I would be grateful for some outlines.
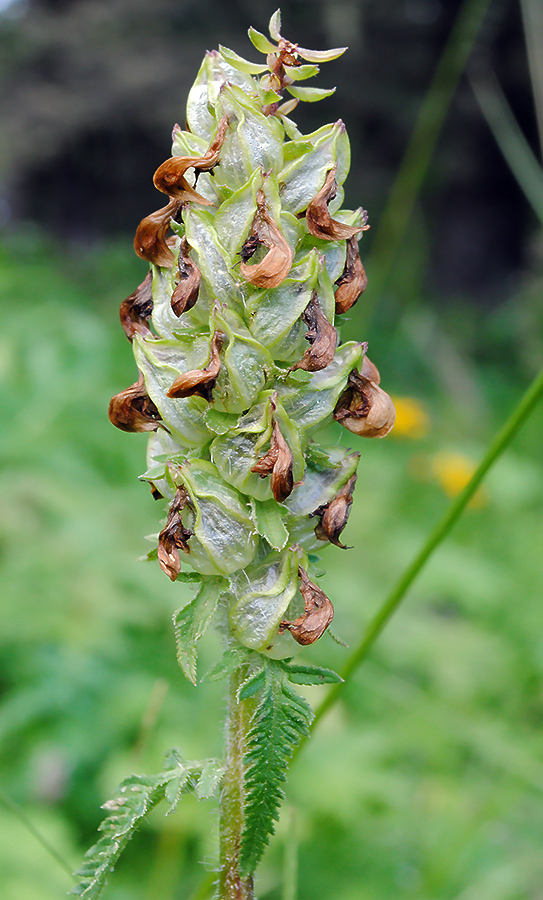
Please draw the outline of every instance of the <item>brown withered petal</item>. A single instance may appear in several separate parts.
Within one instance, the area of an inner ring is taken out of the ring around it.
[[[354,370],[350,375],[347,389],[340,397],[334,413],[334,418],[351,432],[364,437],[385,437],[391,430],[395,421],[395,408],[390,396],[374,382]]]
[[[144,383],[143,375],[140,374],[138,381],[122,392],[114,396],[110,402],[108,413],[110,422],[124,432],[136,433],[155,431],[160,426],[161,418],[159,411],[147,393]]]
[[[275,500],[280,503],[284,502],[292,491],[294,486],[293,473],[293,456],[287,443],[282,434],[276,421],[274,420],[269,449],[250,470],[264,478],[271,474],[270,485]]]
[[[368,279],[359,254],[358,240],[353,235],[347,242],[347,250],[345,266],[342,275],[336,280],[335,301],[335,310],[337,314],[342,314],[348,311],[357,301],[366,288]]]
[[[167,206],[146,217],[139,223],[134,240],[134,248],[138,256],[161,267],[172,268],[174,261],[174,256],[167,243],[166,236],[171,220],[179,211],[181,204],[179,200],[170,200]]]
[[[334,611],[333,605],[325,593],[316,585],[310,581],[304,569],[300,565],[298,571],[301,582],[300,591],[304,600],[304,613],[293,621],[281,621],[279,628],[280,633],[288,629],[296,641],[302,645],[310,645],[320,638],[333,619]]]
[[[374,384],[379,385],[380,383],[380,374],[377,368],[373,362],[365,355],[362,362],[361,371],[361,375],[373,382]]]
[[[189,168],[194,168],[197,177],[200,172],[212,170],[219,161],[220,151],[224,142],[228,125],[228,119],[225,115],[220,121],[216,135],[205,154],[200,157],[172,157],[164,162],[155,172],[153,180],[156,188],[170,197],[179,199],[183,202],[192,201],[207,205],[212,205],[210,201],[204,198],[189,185],[185,178],[185,174]]]
[[[121,303],[120,310],[120,321],[127,337],[132,343],[135,333],[145,335],[150,333],[147,324],[153,310],[152,287],[152,274],[150,271],[143,282],[138,286],[134,292]]]
[[[368,225],[356,226],[350,226],[332,219],[328,209],[328,203],[336,197],[338,185],[334,178],[338,166],[334,166],[329,172],[322,188],[309,203],[306,212],[306,220],[308,229],[311,234],[318,238],[335,241],[343,239],[349,239],[360,232],[367,229]]]
[[[355,473],[340,490],[329,504],[319,510],[320,520],[315,529],[315,535],[320,540],[326,540],[343,549],[348,549],[339,539],[343,530],[346,525],[353,500],[353,493],[357,477]]]
[[[219,353],[225,336],[220,331],[216,331],[211,339],[209,360],[205,368],[190,371],[179,376],[174,382],[168,391],[167,396],[171,398],[184,398],[196,395],[201,396],[209,402],[212,400],[212,391],[220,370],[220,357]]]
[[[181,567],[179,549],[188,554],[191,550],[187,542],[193,533],[182,524],[181,512],[189,502],[189,498],[185,488],[181,486],[177,489],[176,494],[169,509],[167,523],[159,534],[158,555],[159,565],[172,581],[176,580],[180,572]]]
[[[251,231],[241,250],[241,260],[240,270],[245,280],[259,288],[274,288],[281,284],[287,276],[292,266],[293,254],[291,249],[276,223],[267,210],[263,191],[259,191],[257,195],[257,210],[252,225]],[[248,261],[254,254],[260,245],[267,247],[268,251],[263,259],[254,265],[248,265]]]
[[[333,360],[337,344],[337,331],[325,316],[319,303],[316,291],[315,290],[302,316],[303,321],[309,327],[305,337],[311,345],[305,352],[301,360],[293,366],[291,370],[300,369],[311,372],[317,371],[327,367]]]
[[[178,263],[178,283],[171,297],[171,306],[175,315],[179,317],[186,311],[190,310],[194,306],[197,301],[201,276],[200,268],[190,259],[189,254],[190,246],[185,238],[183,238],[180,247]]]
[[[211,201],[205,198],[192,187],[185,178],[184,174],[191,165],[188,161],[193,158],[181,157],[171,157],[158,167],[153,178],[155,186],[159,190],[178,202],[182,203],[191,202],[196,202],[203,205],[213,205]]]

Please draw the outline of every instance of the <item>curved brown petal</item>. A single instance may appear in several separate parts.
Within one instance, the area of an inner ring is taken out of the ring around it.
[[[353,370],[349,377],[348,386],[339,399],[334,412],[334,418],[350,431],[360,436],[367,437],[385,437],[391,430],[395,421],[395,408],[390,396],[378,386],[375,382]]]
[[[338,492],[331,502],[319,511],[320,519],[314,530],[316,537],[320,540],[326,540],[343,549],[348,549],[339,539],[343,530],[346,525],[353,500],[353,493],[357,477],[355,473]]]
[[[143,282],[138,286],[134,292],[121,303],[120,310],[120,321],[127,337],[132,343],[135,333],[145,335],[150,333],[147,324],[153,310],[152,287],[152,273],[149,272]]]
[[[337,344],[337,331],[325,316],[319,303],[316,291],[314,291],[308,304],[302,316],[303,321],[309,327],[305,337],[311,345],[305,352],[301,360],[293,366],[291,370],[300,369],[311,372],[317,371],[327,367],[333,360]]]
[[[207,205],[212,205],[211,201],[207,200],[199,194],[189,185],[184,176],[188,169],[194,168],[197,177],[200,172],[212,170],[219,161],[220,151],[224,142],[228,125],[228,117],[224,116],[219,123],[216,135],[205,154],[200,157],[172,157],[164,162],[155,172],[153,180],[156,188],[170,197],[179,199],[183,202],[192,201]]]
[[[277,224],[268,212],[265,203],[265,197],[263,191],[259,191],[257,197],[257,211],[254,218],[250,234],[242,247],[240,271],[244,278],[250,283],[259,288],[274,288],[282,283],[290,271],[292,265],[293,253],[288,243],[282,234]],[[254,254],[260,245],[266,246],[268,250],[267,254],[259,263],[249,266],[248,261]]]
[[[304,613],[293,621],[281,621],[279,628],[280,633],[288,629],[296,641],[302,645],[310,645],[320,638],[333,619],[334,611],[333,605],[325,593],[316,585],[310,581],[304,569],[299,565],[298,572],[301,580],[300,591],[304,600]]]
[[[179,200],[170,200],[166,207],[160,209],[143,219],[138,226],[134,241],[134,248],[138,256],[161,267],[171,268],[174,262],[174,256],[167,243],[166,236],[171,220],[179,211],[181,204]]]
[[[184,526],[181,517],[181,512],[189,502],[189,497],[184,487],[180,486],[177,490],[169,509],[167,523],[159,534],[158,553],[159,565],[172,581],[176,581],[181,569],[179,549],[188,554],[190,550],[188,540],[194,533]]]
[[[144,383],[143,375],[140,373],[138,381],[127,389],[114,396],[110,402],[108,413],[110,422],[124,432],[136,433],[155,431],[160,426],[161,416],[156,406],[147,393]]]
[[[335,300],[335,310],[337,314],[342,314],[348,311],[357,301],[366,288],[368,279],[359,254],[358,241],[354,235],[347,242],[347,251],[344,271],[336,281]]]
[[[184,398],[196,395],[201,396],[209,402],[212,400],[212,391],[220,370],[220,357],[219,353],[225,336],[219,331],[215,331],[210,346],[210,353],[209,360],[205,368],[190,371],[179,376],[174,382],[168,391],[167,396],[171,398]]]
[[[162,164],[156,171],[152,180],[159,191],[182,203],[187,202],[196,202],[205,205],[213,205],[211,201],[205,198],[189,185],[184,176],[184,174],[190,166],[192,158],[184,157],[171,157]]]
[[[334,166],[329,172],[322,188],[309,203],[306,212],[306,221],[309,232],[316,237],[327,240],[337,241],[343,239],[349,239],[360,232],[367,229],[368,225],[356,226],[350,226],[332,219],[328,209],[328,203],[336,197],[338,185],[334,178],[338,166]]]
[[[274,418],[270,444],[270,448],[250,470],[264,478],[271,474],[270,485],[275,500],[280,503],[284,502],[292,491],[294,486],[293,471],[293,455],[277,424]]]
[[[361,375],[373,382],[374,384],[379,385],[380,383],[380,374],[377,368],[373,362],[365,354],[364,356],[361,368]]]
[[[171,297],[171,307],[176,316],[180,317],[184,312],[189,310],[194,306],[197,301],[201,277],[201,273],[198,267],[188,255],[190,247],[185,237],[181,242],[178,261],[178,283]]]

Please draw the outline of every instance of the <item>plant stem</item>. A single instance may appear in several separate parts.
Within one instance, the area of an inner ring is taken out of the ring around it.
[[[368,304],[376,305],[390,275],[410,222],[417,198],[431,162],[440,133],[459,81],[473,47],[490,0],[464,0],[450,34],[419,112],[417,120],[404,156],[391,189],[375,235],[366,267],[371,277],[373,301],[366,299],[364,316],[367,324],[372,312]]]
[[[495,437],[470,481],[449,508],[442,520],[437,524],[419,553],[407,568],[371,621],[359,645],[350,656],[341,674],[345,682],[365,659],[384,628],[405,597],[409,589],[435,551],[448,535],[466,508],[485,476],[514,438],[518,430],[530,415],[543,394],[543,368],[536,376],[505,424]],[[318,722],[337,699],[343,684],[339,683],[332,686],[324,700],[316,711],[312,727],[312,732]],[[308,739],[303,738],[294,755],[296,755]]]
[[[246,700],[239,702],[237,696],[238,689],[247,676],[246,667],[242,666],[235,670],[230,677],[228,718],[226,728],[226,767],[220,803],[220,851],[219,900],[253,900],[253,877],[242,878],[239,869],[239,859],[244,821],[243,814],[244,784],[244,759],[246,740],[249,729],[253,704]]]

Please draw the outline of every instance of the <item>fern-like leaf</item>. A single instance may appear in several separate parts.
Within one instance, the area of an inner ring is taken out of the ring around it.
[[[155,776],[131,776],[123,781],[116,796],[103,805],[110,813],[100,826],[100,830],[104,833],[97,843],[87,851],[83,864],[75,874],[80,878],[79,883],[69,892],[87,900],[97,900],[107,880],[108,876],[128,842],[143,819],[164,796],[166,786],[170,780],[170,773],[161,773]]]
[[[192,789],[199,798],[210,796],[217,791],[222,775],[222,766],[215,760],[185,763],[176,751],[172,751],[168,756],[166,770],[154,776],[130,776],[122,782],[115,797],[105,803],[103,807],[110,813],[100,826],[103,836],[87,851],[82,867],[75,873],[80,879],[70,893],[86,900],[98,900],[110,874],[125,847],[142,821],[161,800],[166,799],[169,803],[167,814],[175,809],[182,794]]]
[[[279,806],[284,797],[283,784],[286,779],[286,771],[292,753],[302,737],[308,734],[313,715],[309,705],[288,685],[286,673],[281,665],[273,660],[266,660],[265,677],[251,725],[245,759],[246,772],[245,783],[244,827],[240,857],[240,867],[244,877],[252,873],[259,861],[270,837],[274,832],[274,822],[278,817]]]

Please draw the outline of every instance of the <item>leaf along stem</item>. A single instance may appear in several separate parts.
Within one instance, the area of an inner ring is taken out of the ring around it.
[[[543,368],[530,385],[507,421],[494,438],[480,464],[465,488],[452,503],[444,516],[434,529],[418,554],[404,572],[369,624],[363,637],[358,646],[350,656],[341,674],[345,682],[367,657],[375,642],[405,597],[408,591],[434,552],[447,537],[457,522],[488,472],[510,444],[519,429],[535,408],[543,393]],[[316,711],[311,730],[312,732],[319,721],[336,701],[344,681],[331,686],[326,697]],[[295,754],[303,747],[307,738],[302,738]]]
[[[253,877],[242,878],[240,872],[240,858],[241,840],[244,822],[244,759],[246,744],[254,703],[250,700],[238,700],[238,690],[247,677],[247,665],[236,669],[230,676],[228,717],[226,727],[226,766],[220,802],[220,868],[218,894],[218,900],[253,900]]]

